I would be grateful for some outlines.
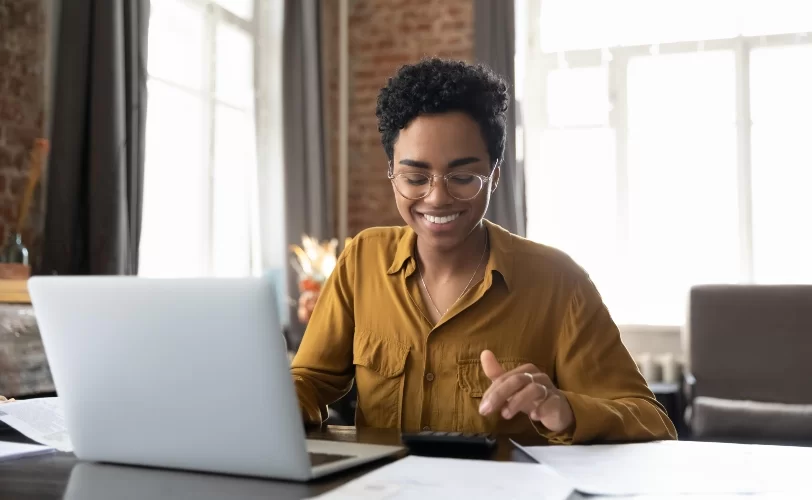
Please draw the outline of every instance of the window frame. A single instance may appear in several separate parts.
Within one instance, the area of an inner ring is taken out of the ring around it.
[[[516,142],[528,145],[528,138],[539,137],[547,130],[573,130],[584,127],[572,126],[556,127],[549,124],[546,96],[547,77],[551,71],[562,68],[593,68],[607,65],[610,102],[609,121],[603,126],[615,131],[615,158],[617,242],[621,252],[626,256],[630,247],[629,214],[628,132],[628,90],[626,78],[629,61],[635,57],[655,57],[659,54],[682,54],[718,50],[732,51],[735,59],[735,101],[738,208],[739,283],[753,283],[754,276],[753,212],[750,77],[750,56],[754,49],[812,44],[812,33],[795,33],[757,36],[739,36],[735,38],[589,49],[558,52],[543,52],[541,48],[541,2],[529,0],[523,2],[525,25],[516,32],[526,34],[525,40],[516,40],[523,67],[520,73],[522,94],[516,98],[522,120],[517,127],[517,134],[525,135]],[[529,148],[518,154],[523,158],[526,169],[542,163],[541,152],[536,148]],[[675,327],[680,325],[657,325],[667,327]]]

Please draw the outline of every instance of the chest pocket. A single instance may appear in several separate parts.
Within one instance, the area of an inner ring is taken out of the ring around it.
[[[487,432],[503,434],[516,434],[526,432],[533,427],[528,419],[522,414],[515,416],[510,420],[504,420],[498,412],[485,416],[480,415],[479,408],[482,396],[492,383],[482,369],[479,359],[464,359],[458,361],[457,370],[458,387],[456,400],[455,419],[455,430],[462,432]],[[526,359],[509,357],[496,358],[507,372],[532,361]]]
[[[402,415],[404,373],[409,347],[371,332],[360,331],[355,334],[353,350],[353,362],[355,366],[355,379],[357,390],[356,425],[383,428],[400,428]]]

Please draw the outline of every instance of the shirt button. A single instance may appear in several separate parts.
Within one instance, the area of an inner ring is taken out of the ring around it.
[[[429,426],[425,426],[421,429],[424,431],[429,431],[431,430]]]
[[[435,377],[433,373],[427,373],[425,377],[428,382],[432,382],[433,381]]]

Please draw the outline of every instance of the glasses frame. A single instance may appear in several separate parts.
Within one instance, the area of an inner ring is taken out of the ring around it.
[[[469,201],[479,196],[485,186],[492,181],[494,172],[499,168],[500,163],[498,160],[495,164],[489,175],[487,176],[471,172],[465,171],[450,172],[442,175],[438,174],[432,174],[420,172],[409,172],[409,174],[417,174],[422,175],[430,179],[429,188],[425,195],[415,198],[409,197],[402,194],[395,183],[395,179],[408,174],[404,173],[395,174],[391,160],[388,164],[388,171],[387,176],[398,194],[405,198],[413,201],[423,199],[429,196],[435,187],[435,179],[438,177],[442,178],[445,185],[446,191],[451,197],[459,201]],[[474,176],[480,178],[481,182],[480,188],[474,196],[467,198],[459,198],[450,193],[448,186],[448,180],[450,176],[456,175],[461,173]]]

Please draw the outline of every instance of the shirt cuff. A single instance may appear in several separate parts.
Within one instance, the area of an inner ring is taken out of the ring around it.
[[[587,442],[595,437],[601,431],[596,428],[595,416],[601,413],[600,405],[591,397],[567,391],[558,391],[565,396],[571,408],[573,415],[573,422],[567,429],[557,432],[549,430],[540,422],[531,420],[533,426],[539,434],[546,438],[552,444],[560,444],[567,445]]]
[[[327,419],[326,408],[320,408],[317,402],[308,397],[308,385],[302,377],[294,376],[294,383],[295,389],[303,417],[306,423],[321,425]]]

